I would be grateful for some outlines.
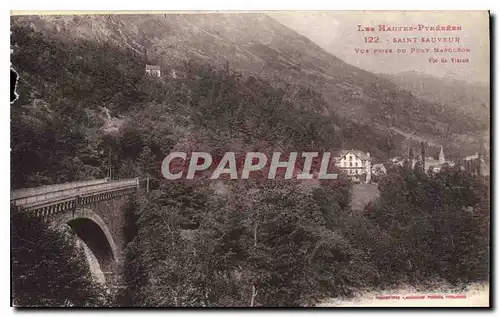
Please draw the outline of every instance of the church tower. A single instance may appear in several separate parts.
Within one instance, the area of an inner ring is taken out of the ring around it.
[[[439,156],[439,162],[440,164],[444,164],[446,162],[445,159],[443,148],[443,146],[441,146]]]

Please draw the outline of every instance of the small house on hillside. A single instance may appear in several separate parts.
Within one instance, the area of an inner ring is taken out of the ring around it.
[[[161,77],[161,67],[158,65],[146,65],[146,73],[149,75],[157,77]]]
[[[398,156],[398,157],[391,158],[390,161],[392,164],[396,165],[403,166],[406,160],[406,158]]]
[[[468,161],[472,160],[479,159],[479,155],[477,151],[474,155],[469,155],[464,158],[464,160]]]
[[[457,165],[461,167],[459,168],[465,172],[476,175],[490,176],[489,169],[489,165],[482,155],[476,152],[474,155],[469,155],[463,158],[457,160]]]
[[[387,174],[387,169],[384,165],[384,164],[379,163],[377,164],[373,164],[372,167],[372,174],[377,176],[385,174]]]

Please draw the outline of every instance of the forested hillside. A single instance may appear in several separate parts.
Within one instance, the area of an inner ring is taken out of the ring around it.
[[[475,83],[467,82],[450,78],[439,78],[416,72],[402,72],[402,73],[390,75],[383,75],[383,77],[388,78],[402,88],[411,92],[420,99],[425,100],[446,111],[448,109],[472,123],[472,129],[464,129],[450,130],[448,140],[446,141],[449,145],[454,144],[462,147],[462,153],[478,151],[489,158],[490,146],[490,126],[491,112],[490,89],[485,83]],[[476,143],[476,147],[473,146],[469,143]]]
[[[159,164],[172,148],[187,148],[212,151],[240,151],[263,149],[304,151],[309,150],[335,150],[341,147],[362,149],[382,158],[387,158],[397,150],[397,136],[316,110],[327,106],[318,93],[303,87],[289,86],[285,89],[274,88],[264,80],[253,77],[244,78],[229,65],[221,70],[193,62],[181,63],[176,67],[186,75],[175,80],[168,76],[158,79],[147,76],[144,70],[145,60],[132,50],[118,48],[110,44],[81,40],[64,41],[45,36],[29,28],[14,27],[12,37],[13,53],[12,64],[20,74],[19,93],[22,97],[12,106],[12,183],[14,187],[29,186],[106,176],[110,154],[116,177],[126,177],[139,175],[137,163],[143,151],[152,151],[147,159],[157,163],[155,170],[159,177]],[[117,129],[109,129],[114,123]]]
[[[398,74],[388,75],[384,76],[393,81],[401,87],[413,93],[420,98],[433,102],[437,102],[451,109],[456,110],[463,115],[471,118],[479,123],[488,121],[490,114],[490,89],[485,83],[475,83],[467,82],[450,78],[440,78],[417,72],[403,72]]]
[[[160,65],[166,75],[182,61],[192,60],[202,64],[210,64],[215,69],[223,69],[226,64],[246,78],[252,76],[263,79],[274,88],[289,91],[290,86],[310,89],[322,95],[317,99],[301,106],[322,113],[328,113],[381,130],[384,134],[397,132],[404,138],[413,135],[444,146],[453,156],[466,155],[479,149],[475,133],[484,130],[484,122],[471,121],[458,110],[443,107],[438,103],[418,98],[413,94],[384,77],[376,75],[346,63],[325,51],[309,39],[288,28],[265,14],[259,13],[238,14],[98,15],[66,16],[20,16],[12,18],[13,24],[32,28],[46,36],[70,44],[79,39],[116,47],[132,52],[151,64]]]

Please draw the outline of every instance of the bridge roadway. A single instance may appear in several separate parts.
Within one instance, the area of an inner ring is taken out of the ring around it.
[[[25,210],[36,212],[37,216],[45,217],[68,210],[83,207],[86,205],[100,201],[112,199],[112,198],[133,192],[140,187],[140,182],[139,178],[116,180],[112,181],[105,179],[90,180],[28,188],[13,190],[11,192],[11,205],[19,207]]]

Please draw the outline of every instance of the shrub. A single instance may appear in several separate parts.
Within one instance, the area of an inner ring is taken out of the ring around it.
[[[12,207],[11,215],[12,302],[14,306],[23,307],[56,307],[60,306],[87,307],[103,306],[109,304],[109,299],[105,290],[102,286],[93,280],[84,255],[78,251],[72,239],[65,234],[46,227],[40,220],[29,215],[25,212]]]

